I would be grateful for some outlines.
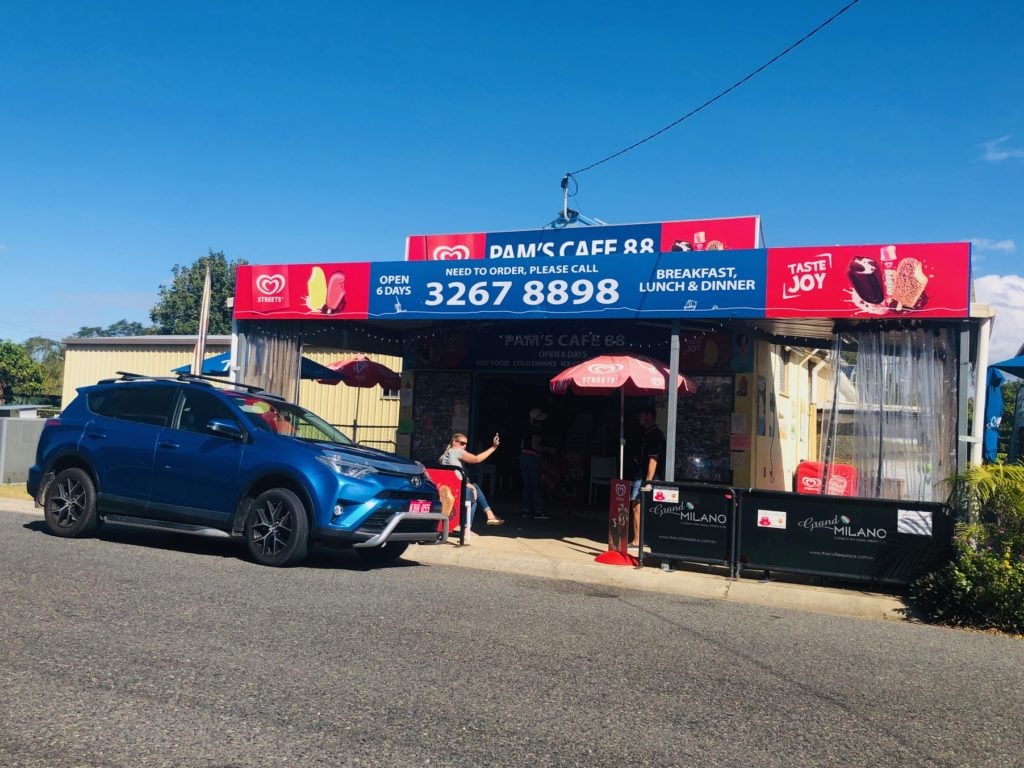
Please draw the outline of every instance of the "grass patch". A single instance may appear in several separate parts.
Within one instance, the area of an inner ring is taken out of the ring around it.
[[[31,497],[27,492],[24,482],[17,484],[0,484],[0,498],[15,499],[30,501]]]

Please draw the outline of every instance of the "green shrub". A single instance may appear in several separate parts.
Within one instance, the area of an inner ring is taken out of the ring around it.
[[[1008,546],[1001,549],[981,548],[968,536],[958,535],[953,559],[943,567],[916,580],[910,587],[909,598],[928,620],[944,624],[984,629],[991,628],[1014,634],[1024,634],[1024,556],[1014,553]]]
[[[1015,634],[1024,633],[1024,465],[994,464],[969,467],[965,472],[950,479],[953,503],[965,522],[959,523],[954,543],[954,557],[945,566],[916,580],[910,587],[909,599],[927,619],[944,624],[996,629]]]

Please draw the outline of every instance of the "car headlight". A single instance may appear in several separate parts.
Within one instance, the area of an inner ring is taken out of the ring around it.
[[[366,463],[355,461],[338,453],[326,452],[316,457],[317,461],[325,465],[338,474],[356,479],[360,479],[377,472],[376,468]]]

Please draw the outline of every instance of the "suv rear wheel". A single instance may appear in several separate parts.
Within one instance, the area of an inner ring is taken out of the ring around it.
[[[280,566],[295,564],[306,557],[308,547],[309,525],[304,506],[296,494],[284,488],[275,488],[263,492],[255,499],[244,528],[244,538],[247,549],[255,561],[263,565]]]
[[[50,532],[60,537],[79,537],[93,532],[98,526],[95,485],[88,473],[78,468],[68,468],[58,473],[46,490],[44,501],[44,518]]]

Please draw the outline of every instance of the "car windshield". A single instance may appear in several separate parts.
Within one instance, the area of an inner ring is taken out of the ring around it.
[[[298,406],[280,400],[264,398],[256,395],[236,393],[229,393],[246,416],[251,426],[259,430],[316,442],[328,442],[343,445],[355,445],[354,441],[338,429],[315,414]]]

